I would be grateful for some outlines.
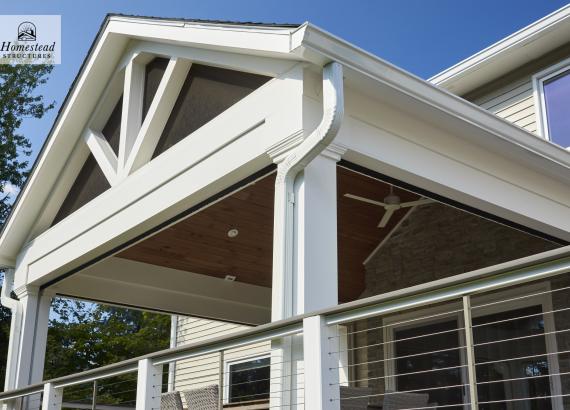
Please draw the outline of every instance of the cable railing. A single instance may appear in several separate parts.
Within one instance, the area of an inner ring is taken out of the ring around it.
[[[0,403],[23,409],[199,409],[203,408],[316,409],[490,409],[570,409],[570,290],[570,259],[552,259],[537,265],[498,267],[496,271],[486,270],[337,306],[329,309],[247,329],[200,319],[189,320],[176,334],[179,341],[192,341],[178,347],[0,394]],[[199,404],[210,401],[210,408]]]

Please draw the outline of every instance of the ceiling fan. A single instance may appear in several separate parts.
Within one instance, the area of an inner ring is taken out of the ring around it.
[[[390,193],[384,198],[384,202],[373,200],[348,193],[344,194],[345,197],[371,204],[383,207],[386,210],[378,225],[379,229],[385,227],[388,223],[395,211],[404,208],[409,208],[434,202],[431,199],[423,197],[415,201],[401,202],[400,197],[393,192],[393,187],[391,184],[390,189]]]

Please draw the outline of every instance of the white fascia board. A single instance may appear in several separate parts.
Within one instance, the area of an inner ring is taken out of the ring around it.
[[[111,32],[143,40],[156,41],[178,45],[184,45],[223,51],[230,51],[249,54],[287,57],[290,51],[290,37],[295,28],[281,28],[250,26],[218,25],[184,22],[166,22],[162,20],[147,19],[142,21],[137,18],[121,17],[110,17],[109,28]]]
[[[171,217],[206,199],[215,193],[271,163],[267,150],[277,142],[302,130],[302,79],[294,77],[272,80],[251,94],[134,173],[120,184],[108,190],[30,242],[19,259],[16,275],[18,281],[38,281],[44,283],[59,272],[69,269],[119,245]]]
[[[568,42],[570,31],[570,5],[566,5],[558,10],[536,21],[516,32],[439,73],[432,77],[427,81],[459,94],[463,94],[491,81],[544,54]]]
[[[350,77],[369,80],[371,89],[375,85],[382,85],[416,101],[421,108],[429,107],[443,114],[451,120],[462,123],[467,127],[477,129],[476,143],[489,146],[496,150],[501,149],[511,157],[518,155],[520,161],[526,165],[541,171],[547,171],[553,176],[564,178],[570,182],[570,152],[523,129],[457,96],[387,62],[380,58],[310,24],[306,24],[295,39],[293,52],[304,58],[319,64],[333,60],[338,61],[346,67],[345,74],[350,85]],[[458,138],[466,138],[466,134],[456,133]],[[437,124],[442,128],[446,128],[446,122]],[[407,114],[414,115],[414,111]]]

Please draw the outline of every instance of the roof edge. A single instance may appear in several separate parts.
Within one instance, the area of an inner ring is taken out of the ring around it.
[[[450,89],[464,78],[478,70],[484,65],[492,64],[503,58],[508,59],[507,52],[511,52],[516,48],[520,48],[535,41],[564,22],[570,22],[570,3],[540,19],[535,21],[528,25],[474,54],[433,76],[427,80],[432,83],[444,88]],[[463,93],[471,91],[478,87],[470,86],[469,89],[461,89]],[[506,73],[501,73],[494,78],[487,78],[488,82]],[[545,49],[543,53],[547,53],[551,49]],[[529,61],[533,59],[529,57]]]

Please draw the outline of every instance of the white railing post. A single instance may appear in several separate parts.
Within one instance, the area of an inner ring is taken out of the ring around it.
[[[470,408],[473,410],[478,410],[478,399],[476,373],[474,348],[472,324],[472,317],[470,296],[463,296],[464,325],[465,331],[466,347],[468,371],[469,392],[470,404]]]
[[[334,343],[335,333],[331,327],[327,326],[322,316],[313,316],[303,319],[303,339],[305,370],[305,408],[313,410],[340,410],[340,395],[338,361],[336,354],[332,351],[331,346],[337,345]]]
[[[44,386],[43,398],[42,403],[42,410],[61,410],[62,406],[63,396],[63,388],[57,388],[51,383],[46,383]]]
[[[161,402],[162,382],[162,365],[155,367],[150,359],[144,359],[139,361],[138,366],[137,384],[136,405],[136,410],[159,410]]]

